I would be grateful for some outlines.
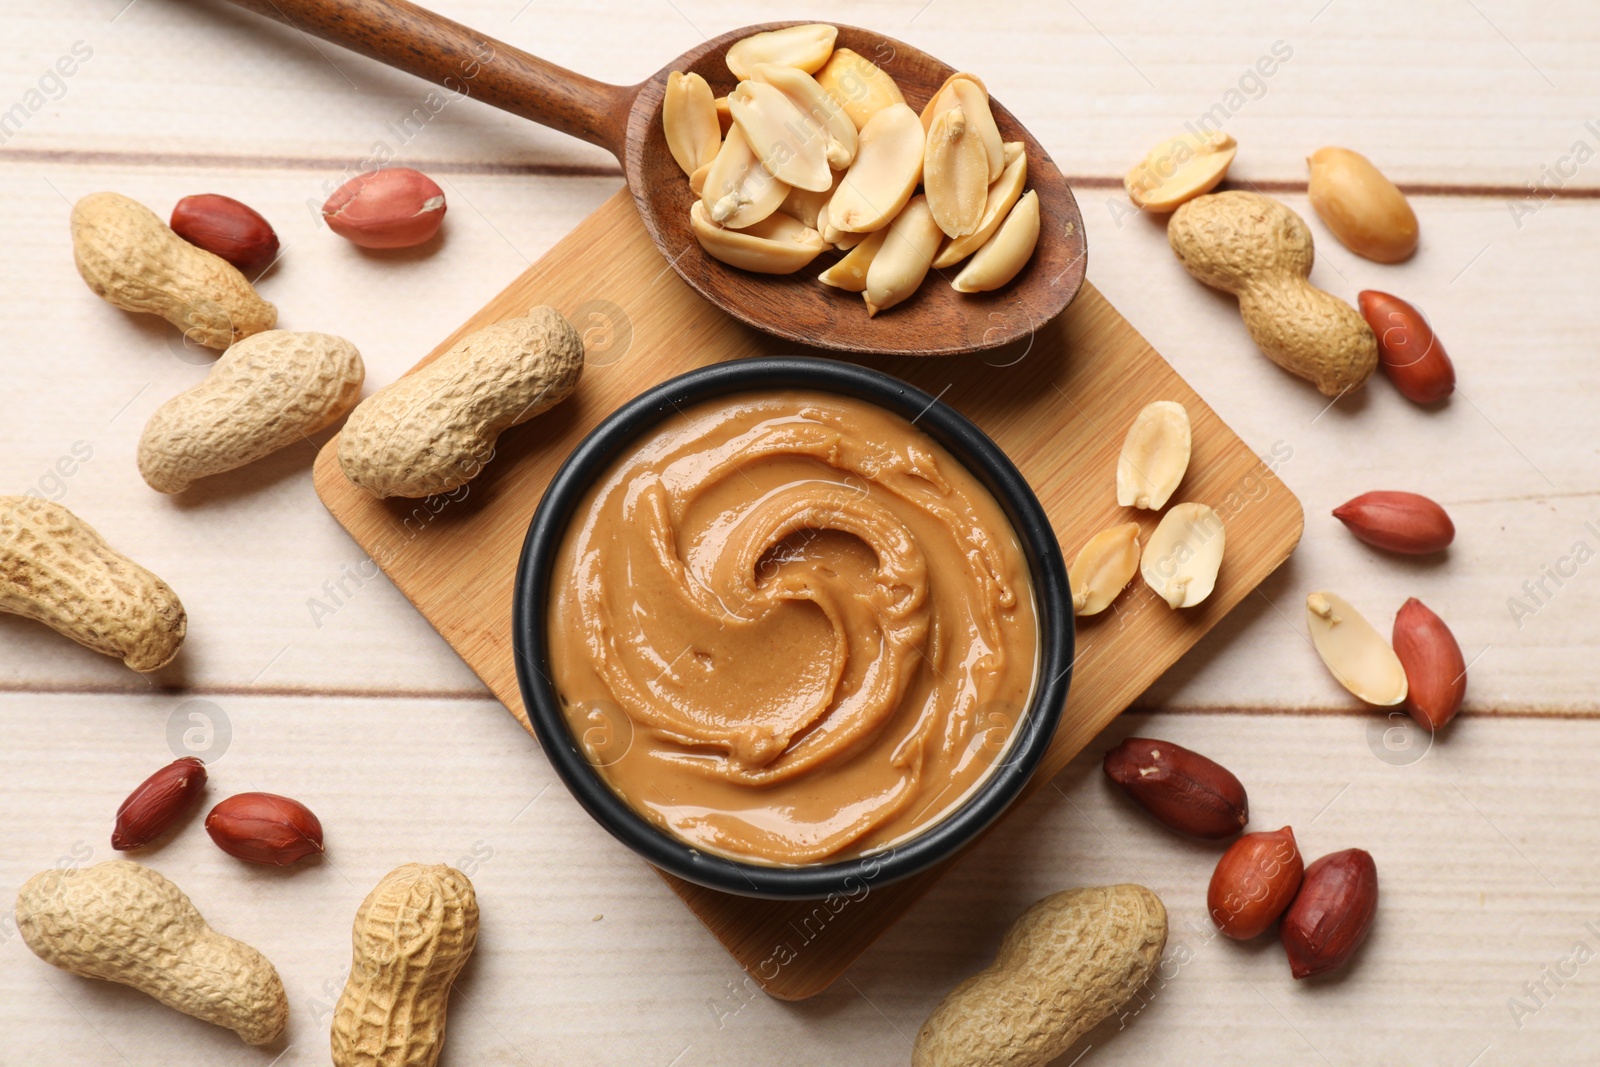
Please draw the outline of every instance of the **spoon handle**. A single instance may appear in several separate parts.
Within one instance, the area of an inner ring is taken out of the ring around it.
[[[621,161],[625,146],[627,117],[637,90],[595,80],[540,59],[405,0],[230,0],[237,5],[443,86],[453,93],[470,95],[494,106],[607,149]]]

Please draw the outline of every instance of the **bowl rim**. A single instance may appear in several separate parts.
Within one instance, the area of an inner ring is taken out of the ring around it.
[[[1067,697],[1074,655],[1074,622],[1066,567],[1050,520],[1024,477],[999,446],[966,417],[933,396],[885,372],[847,362],[815,357],[772,356],[738,359],[700,367],[653,386],[611,412],[572,450],[553,476],[531,518],[517,569],[512,608],[513,646],[518,683],[529,720],[547,758],[578,803],[611,834],[657,868],[699,885],[738,895],[775,899],[818,899],[840,894],[855,899],[869,889],[914,875],[950,857],[981,834],[1017,798],[1053,738]],[[796,866],[771,866],[734,860],[699,850],[652,824],[618,796],[581,751],[569,729],[547,669],[546,612],[550,571],[576,507],[593,483],[629,445],[683,406],[737,393],[786,389],[835,393],[874,404],[915,423],[961,462],[991,493],[1011,523],[1027,561],[1034,594],[1040,645],[1034,690],[1006,756],[957,808],[912,838],[884,850],[844,860]]]

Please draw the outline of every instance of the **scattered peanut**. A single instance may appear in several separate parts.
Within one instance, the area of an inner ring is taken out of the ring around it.
[[[665,137],[670,153],[686,175],[691,175],[715,156],[721,141],[721,131],[718,121],[715,100],[705,79],[696,73],[684,74],[674,70],[669,75],[663,102],[663,124]]]
[[[378,496],[422,497],[452,490],[474,478],[492,457],[496,440],[505,429],[529,420],[568,397],[576,387],[584,359],[583,340],[555,308],[535,306],[525,316],[499,322],[468,335],[430,363],[368,397],[352,413],[339,438],[339,462],[349,480]]]
[[[1117,501],[1120,506],[1160,511],[1184,478],[1191,456],[1191,429],[1187,411],[1181,403],[1170,401],[1156,401],[1142,408],[1129,429],[1120,453],[1116,473]]]
[[[290,798],[263,792],[234,794],[215,805],[205,820],[206,831],[219,848],[238,859],[270,866],[285,866],[310,856],[324,853],[322,826],[316,816],[302,804]]]
[[[1398,297],[1377,290],[1364,290],[1358,294],[1358,305],[1363,316],[1376,335],[1379,351],[1380,364],[1402,395],[1419,404],[1430,404],[1445,399],[1455,390],[1455,370],[1451,360],[1426,319],[1416,307]]]
[[[334,335],[273,330],[247,338],[227,350],[200,384],[166,402],[150,417],[139,442],[138,465],[145,482],[159,492],[174,494],[186,490],[196,479],[238,468],[299,441],[345,416],[356,405],[364,379],[364,367],[358,351],[347,341]]]
[[[0,496],[0,611],[36,620],[94,651],[121,658],[132,669],[146,673],[168,665],[177,654],[186,634],[186,612],[173,590],[152,573],[112,549],[96,531],[63,506],[28,496]]]
[[[1144,549],[1141,562],[1141,572],[1146,583],[1174,609],[1194,606],[1204,601],[1213,591],[1224,553],[1225,529],[1215,511],[1205,504],[1182,503],[1173,506],[1161,520]]]
[[[1339,968],[1352,957],[1368,935],[1377,908],[1379,889],[1375,862],[1370,853],[1360,849],[1349,849],[1323,856],[1306,867],[1299,892],[1284,915],[1279,932],[1294,979],[1307,978]]]
[[[1109,606],[1134,577],[1139,565],[1138,523],[1126,523],[1097,533],[1081,549],[1069,569],[1069,581],[1075,614],[1082,617],[1097,614]]]
[[[952,286],[957,292],[972,293],[992,291],[1003,287],[1015,278],[1030,260],[1037,244],[1041,228],[1040,208],[1037,193],[1031,189],[1019,199],[997,231],[971,258],[952,282]]]
[[[73,207],[71,223],[75,262],[80,275],[95,293],[122,310],[157,314],[184,332],[187,339],[209,348],[224,349],[235,342],[275,326],[276,307],[260,298],[239,270],[221,258],[184,240],[142,204],[120,194],[104,192],[87,195]]]
[[[447,209],[444,193],[430,178],[411,168],[389,167],[357,175],[334,192],[322,207],[322,217],[331,230],[361,247],[378,250],[412,247],[429,241],[440,228]]]
[[[132,861],[115,860],[76,870],[49,870],[32,877],[19,891],[16,906],[17,927],[30,949],[42,960],[75,975],[125,984],[180,1012],[235,1031],[247,1043],[260,1046],[277,1040],[287,1025],[288,1001],[277,971],[256,949],[212,930],[187,896],[161,874]]]
[[[1168,222],[1169,243],[1187,270],[1201,282],[1237,296],[1245,325],[1262,352],[1283,368],[1313,382],[1323,395],[1338,396],[1361,385],[1378,365],[1377,343],[1372,331],[1353,307],[1308,283],[1314,255],[1312,236],[1302,219],[1284,204],[1260,194],[1238,190],[1204,195],[1180,206]]]
[[[1187,132],[1160,143],[1126,174],[1124,185],[1130,199],[1137,207],[1158,212],[1169,212],[1197,196],[1211,191],[1225,177],[1238,149],[1232,136],[1218,131],[1209,131],[1204,133]]]
[[[117,810],[111,840],[112,849],[120,851],[139,849],[157,840],[185,814],[204,790],[208,776],[204,764],[197,757],[184,757],[164,766],[145,779],[123,802]]]
[[[1248,793],[1242,783],[1231,771],[1204,755],[1165,740],[1130,737],[1104,755],[1102,768],[1107,777],[1163,825],[1184,835],[1217,841],[1234,835],[1247,825],[1249,817]]]
[[[1313,209],[1338,239],[1354,253],[1382,264],[1404,261],[1415,251],[1419,236],[1418,221],[1404,194],[1364,156],[1346,148],[1324,147],[1308,158],[1310,177],[1308,192]]]
[[[1395,618],[1391,641],[1396,656],[1402,664],[1407,680],[1406,709],[1418,723],[1432,730],[1442,729],[1460,712],[1467,688],[1467,666],[1458,642],[1443,620],[1416,598],[1410,598],[1402,606]]]
[[[237,200],[216,194],[199,194],[185,197],[178,202],[171,215],[169,225],[176,234],[188,242],[225,260],[242,272],[252,274],[261,272],[277,258],[279,241],[271,225],[257,212]]]
[[[1455,527],[1446,510],[1433,500],[1420,494],[1403,491],[1379,490],[1360,494],[1331,511],[1358,539],[1375,547],[1402,554],[1425,555],[1442,551],[1454,541]]]
[[[1344,599],[1330,592],[1312,592],[1307,599],[1307,621],[1313,645],[1336,680],[1359,699],[1378,706],[1394,706],[1404,702],[1408,694],[1407,677],[1403,666],[1390,645],[1366,619]]]
[[[1167,942],[1167,915],[1159,897],[1141,885],[1119,885],[1063,891],[1040,900],[1021,915],[1006,934],[993,964],[954,988],[933,1011],[916,1036],[912,1060],[918,1067],[1044,1067],[1134,996],[1153,974]]]
[[[333,1067],[434,1067],[443,1046],[449,993],[475,945],[480,917],[473,886],[465,874],[448,866],[411,863],[393,869],[364,899],[354,919],[351,974],[335,1008],[330,1037]]]
[[[1219,931],[1233,939],[1248,940],[1260,935],[1283,913],[1293,899],[1301,883],[1304,867],[1291,827],[1285,826],[1279,830],[1245,834],[1232,844],[1219,860],[1208,887],[1207,908]]]

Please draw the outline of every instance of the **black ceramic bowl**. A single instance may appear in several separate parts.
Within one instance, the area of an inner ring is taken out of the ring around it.
[[[888,374],[852,364],[814,358],[752,358],[721,363],[692,371],[652,388],[612,413],[578,445],[555,475],[534,514],[519,564],[513,605],[513,632],[517,671],[524,703],[547,757],[574,796],[602,826],[652,864],[686,880],[734,894],[777,899],[802,899],[853,894],[918,873],[954,854],[991,824],[1017,796],[1052,739],[1067,694],[1074,646],[1072,609],[1065,564],[1050,522],[1025,479],[995,443],[967,419],[929,395]],[[683,406],[732,393],[805,388],[865,400],[910,419],[953,454],[985,485],[1010,519],[1031,570],[1041,646],[1033,695],[1003,759],[961,806],[917,836],[891,848],[853,859],[798,866],[780,867],[734,861],[696,849],[651,824],[614,793],[573,738],[549,676],[546,633],[550,570],[574,511],[588,489],[637,438]]]

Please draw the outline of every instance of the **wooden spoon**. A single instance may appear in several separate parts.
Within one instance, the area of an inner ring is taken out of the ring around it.
[[[1000,102],[990,101],[1002,138],[1026,144],[1029,187],[1038,192],[1042,231],[1033,260],[1012,283],[990,294],[959,294],[947,283],[959,269],[932,271],[914,297],[870,320],[860,297],[820,284],[814,277],[837,257],[827,252],[805,270],[791,275],[757,275],[723,265],[703,252],[690,229],[689,209],[694,197],[666,146],[660,106],[670,71],[698,72],[720,97],[737,85],[724,60],[728,47],[742,37],[795,23],[777,22],[749,26],[694,47],[637,86],[615,86],[563,69],[404,0],[231,0],[243,7],[606,149],[619,160],[645,226],[674,270],[703,296],[748,325],[794,342],[855,354],[948,355],[991,349],[1023,338],[1065,309],[1084,280],[1086,248],[1081,217],[1075,198],[1046,151]],[[954,69],[915,48],[872,31],[840,25],[836,44],[869,58],[893,77],[910,105],[919,112]]]

